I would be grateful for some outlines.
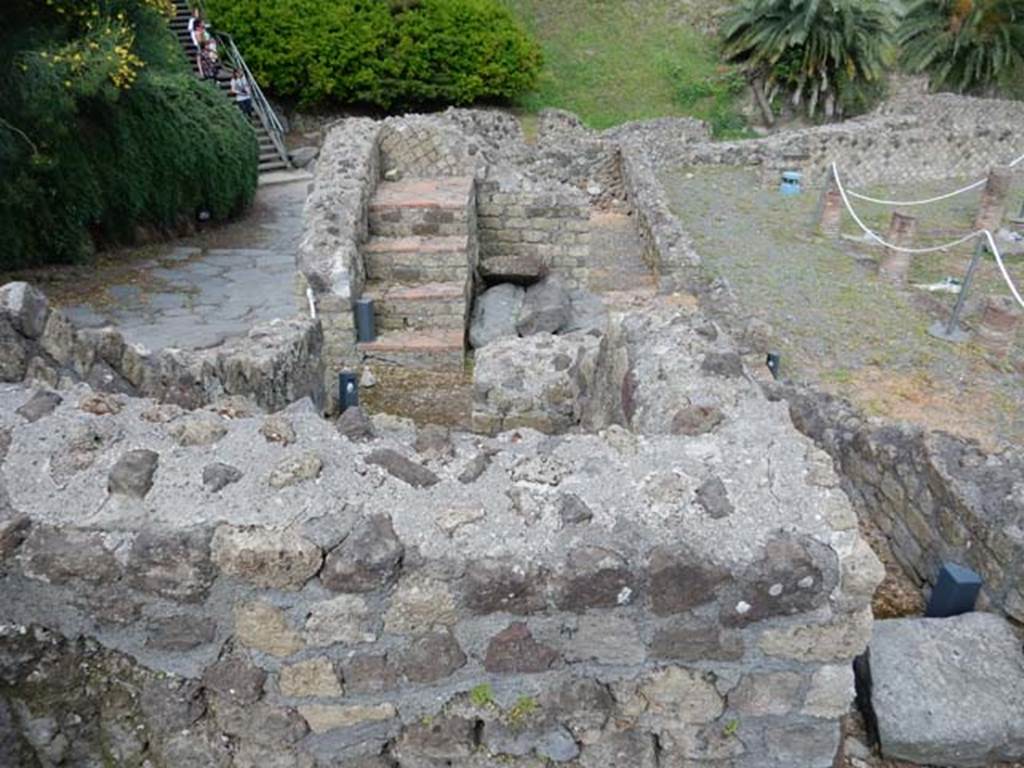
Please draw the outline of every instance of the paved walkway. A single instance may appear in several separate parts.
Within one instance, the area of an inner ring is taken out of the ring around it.
[[[171,243],[122,250],[101,255],[95,264],[47,269],[19,277],[37,282],[77,325],[84,327],[117,326],[129,340],[155,350],[169,345],[184,348],[207,348],[247,332],[254,323],[297,314],[294,256],[302,230],[302,212],[308,181],[260,186],[253,207],[244,218]]]

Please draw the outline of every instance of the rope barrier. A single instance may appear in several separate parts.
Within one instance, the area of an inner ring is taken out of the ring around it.
[[[846,208],[860,229],[871,239],[891,250],[911,254],[924,254],[943,251],[967,242],[980,235],[982,231],[973,232],[955,241],[941,245],[925,248],[907,248],[888,242],[868,227],[861,219],[853,208],[849,200],[848,194],[841,181],[836,164],[832,163],[832,170],[837,186]]]
[[[868,227],[857,214],[849,200],[848,194],[842,183],[836,163],[832,163],[832,171],[838,190],[846,208],[860,229],[871,239],[887,248],[899,252],[918,255],[946,250],[967,242],[979,236],[985,237],[1003,278],[1017,303],[1024,309],[1024,299],[1014,283],[1004,263],[992,233],[986,229],[972,232],[955,241],[938,246],[926,248],[907,248],[890,243]]]
[[[311,319],[315,320],[317,318],[317,314],[314,293],[311,287],[307,287],[306,291],[306,295],[309,307],[310,315]]]
[[[931,204],[955,197],[986,185],[987,179],[983,179],[952,192],[923,200],[897,201],[875,198],[852,191],[847,191],[850,197],[875,204],[894,207],[904,207],[921,206]],[[1009,163],[1008,167],[1012,168],[1024,161],[1024,154]]]
[[[985,229],[985,234],[987,238],[994,257],[1001,273],[1014,298],[1021,307],[1024,308],[1024,299],[1013,282],[1008,272],[1002,259],[991,232]]]

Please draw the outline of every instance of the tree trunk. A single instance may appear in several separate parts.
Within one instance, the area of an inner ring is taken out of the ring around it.
[[[769,101],[765,93],[763,79],[759,76],[752,79],[750,83],[755,99],[765,121],[766,127],[771,128],[775,125],[775,117]]]

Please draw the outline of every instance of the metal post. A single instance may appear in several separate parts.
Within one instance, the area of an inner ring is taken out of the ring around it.
[[[929,332],[932,336],[951,342],[960,343],[968,340],[971,336],[959,326],[960,318],[975,274],[979,266],[985,250],[985,239],[979,236],[978,242],[964,278],[952,315],[948,323],[937,322],[930,327]]]

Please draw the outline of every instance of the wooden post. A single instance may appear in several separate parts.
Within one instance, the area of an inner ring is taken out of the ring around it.
[[[898,285],[902,285],[906,283],[912,261],[912,254],[892,249],[887,247],[879,265],[879,275]],[[891,221],[886,240],[895,246],[911,247],[915,239],[917,227],[917,218],[900,212],[894,212]]]
[[[840,234],[844,205],[837,183],[833,174],[829,172],[827,176],[825,188],[822,194],[818,227],[820,232],[827,237],[838,238]]]
[[[978,341],[998,358],[1005,358],[1014,344],[1019,330],[1024,320],[1024,311],[1010,296],[988,296],[985,301],[977,335]]]
[[[982,194],[980,206],[975,222],[975,229],[979,230],[986,229],[992,232],[997,231],[1001,225],[1006,212],[1007,200],[1012,184],[1012,169],[1007,166],[999,166],[991,169]]]

